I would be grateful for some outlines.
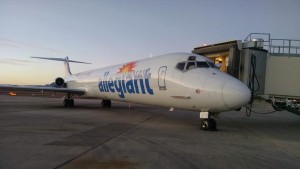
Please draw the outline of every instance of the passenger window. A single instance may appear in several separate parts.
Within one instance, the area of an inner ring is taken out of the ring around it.
[[[197,67],[202,68],[209,68],[209,66],[207,62],[197,62]]]
[[[197,68],[196,67],[196,66],[195,62],[188,62],[186,68],[187,71],[193,69]]]
[[[183,63],[178,63],[176,67],[178,69],[183,71],[185,66],[185,62],[181,62]]]

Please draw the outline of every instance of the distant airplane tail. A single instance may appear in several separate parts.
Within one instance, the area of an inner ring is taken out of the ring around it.
[[[33,58],[40,59],[51,60],[58,61],[62,61],[64,62],[65,70],[65,75],[67,76],[72,74],[70,70],[69,62],[79,63],[88,64],[92,64],[90,63],[77,61],[69,60],[69,59],[68,57],[62,58],[54,58],[38,57],[30,57]]]

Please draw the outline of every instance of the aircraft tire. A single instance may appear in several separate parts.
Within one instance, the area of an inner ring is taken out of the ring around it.
[[[68,107],[69,105],[69,99],[64,99],[63,103],[64,107]]]
[[[70,99],[69,102],[69,107],[74,107],[74,102],[75,104],[74,99]]]
[[[211,131],[215,131],[217,130],[216,126],[217,127],[216,121],[214,119],[210,118],[211,119],[203,119],[201,122],[201,128],[202,130]]]
[[[111,108],[111,100],[107,100],[107,108]]]
[[[110,108],[111,106],[111,100],[102,100],[101,104],[103,108]]]
[[[209,130],[216,131],[217,129],[217,124],[215,120],[211,118],[209,119],[208,120],[210,126],[208,127],[210,127]]]
[[[104,108],[106,108],[106,100],[102,100],[101,102],[101,106]]]
[[[63,103],[64,107],[74,107],[74,102],[75,104],[74,99],[64,99]]]
[[[201,122],[201,129],[204,130],[208,130],[209,126],[208,119],[203,119]]]

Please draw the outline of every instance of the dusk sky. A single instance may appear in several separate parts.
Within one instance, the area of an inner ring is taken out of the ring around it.
[[[248,1],[240,0],[132,0],[29,0],[23,1],[11,0],[0,0],[0,84],[44,84],[51,83],[57,77],[64,75],[62,62],[33,59],[29,56],[48,57],[68,57],[73,60],[92,62],[92,65],[71,64],[71,69],[73,73],[131,61],[173,52],[191,52],[194,47],[231,40],[243,40],[250,32],[257,32],[270,33],[272,38],[300,39],[300,0],[252,0]]]

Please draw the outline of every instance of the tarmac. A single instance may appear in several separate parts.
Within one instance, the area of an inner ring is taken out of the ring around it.
[[[252,114],[250,118],[246,117],[245,110],[221,113],[220,118],[216,119],[218,126],[218,131],[206,131],[200,130],[199,112],[195,112],[180,110],[169,112],[168,108],[133,104],[128,107],[128,103],[120,102],[112,102],[112,108],[106,109],[101,107],[100,100],[91,100],[75,99],[75,108],[67,108],[63,107],[61,98],[47,98],[0,95],[0,169],[7,169],[93,169],[153,169],[161,168],[165,169],[228,168],[257,168],[279,168],[300,169],[300,116],[284,111],[266,115]],[[265,112],[273,110],[270,105],[258,102],[255,110]]]

